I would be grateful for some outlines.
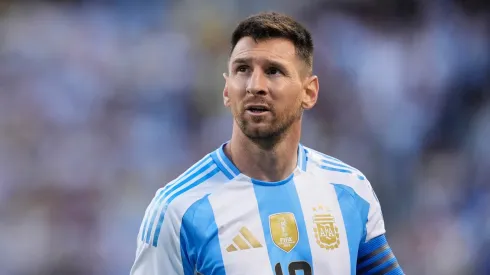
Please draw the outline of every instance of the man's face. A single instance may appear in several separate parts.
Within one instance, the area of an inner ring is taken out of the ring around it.
[[[224,90],[224,101],[226,106],[230,108],[238,126],[247,137],[254,139],[265,139],[278,136],[285,132],[296,122],[300,121],[303,109],[310,109],[316,101],[318,86],[317,78],[305,76],[305,64],[297,57],[294,44],[285,39],[271,39],[255,42],[251,37],[244,37],[236,45],[231,55],[229,65],[229,75],[225,75],[226,83]],[[311,90],[312,87],[317,89],[312,94]]]

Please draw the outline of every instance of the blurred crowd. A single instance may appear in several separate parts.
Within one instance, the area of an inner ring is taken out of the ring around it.
[[[304,116],[303,144],[339,158],[361,170],[370,180],[381,202],[391,245],[406,273],[455,275],[490,274],[490,7],[487,1],[438,0],[428,1],[404,0],[296,1],[180,0],[28,1],[0,0],[0,275],[128,274],[135,254],[137,232],[146,207],[156,190],[203,156],[227,140],[231,132],[231,115],[222,105],[223,77],[229,52],[229,37],[233,28],[243,17],[262,10],[275,10],[292,14],[312,30],[315,42],[315,72],[320,78],[320,97],[317,107]]]

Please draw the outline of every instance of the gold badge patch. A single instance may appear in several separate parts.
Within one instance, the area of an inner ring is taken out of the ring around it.
[[[321,248],[325,248],[328,250],[332,250],[338,248],[340,244],[340,240],[338,227],[336,226],[335,219],[328,210],[322,206],[317,207],[313,208],[314,214],[313,220],[314,226],[314,230],[317,243]]]
[[[278,213],[269,216],[270,229],[273,241],[279,248],[286,252],[290,252],[297,244],[299,239],[299,234],[297,224],[293,213]]]

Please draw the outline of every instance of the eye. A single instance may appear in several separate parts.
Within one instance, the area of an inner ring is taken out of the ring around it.
[[[282,74],[281,70],[279,70],[279,69],[275,67],[272,67],[267,70],[267,74],[273,75]]]
[[[248,66],[244,65],[241,65],[239,66],[234,70],[238,73],[244,73],[248,71]]]

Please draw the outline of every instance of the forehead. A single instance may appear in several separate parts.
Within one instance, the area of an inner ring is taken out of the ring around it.
[[[270,60],[288,62],[294,62],[298,61],[294,44],[290,41],[286,39],[280,38],[274,38],[263,40],[259,40],[256,42],[253,38],[249,37],[244,37],[238,41],[232,53],[230,58],[230,62],[233,63],[237,59],[244,59],[253,58],[253,60]]]

